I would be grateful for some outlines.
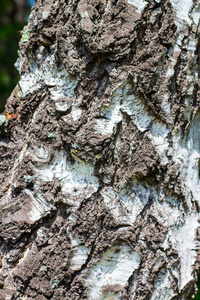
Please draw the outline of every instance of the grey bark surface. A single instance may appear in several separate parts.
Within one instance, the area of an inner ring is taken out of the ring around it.
[[[59,299],[114,299],[151,300],[190,299],[195,294],[200,258],[199,244],[200,238],[199,216],[200,196],[199,170],[200,162],[199,57],[199,24],[200,2],[190,0],[139,0],[82,0],[78,1],[50,0],[37,0],[28,24],[24,29],[20,43],[19,58],[16,64],[20,75],[20,81],[7,102],[5,114],[0,116],[0,198],[0,299],[25,299],[30,300]]]

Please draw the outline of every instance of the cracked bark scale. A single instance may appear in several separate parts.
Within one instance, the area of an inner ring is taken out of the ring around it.
[[[24,28],[20,43],[19,58],[16,64],[20,75],[20,81],[8,100],[5,113],[0,119],[0,148],[1,152],[0,169],[0,218],[0,299],[85,299],[96,300],[103,299],[160,300],[191,299],[196,290],[195,282],[198,274],[200,258],[199,244],[200,238],[199,220],[200,190],[199,176],[200,162],[199,58],[200,54],[199,29],[200,2],[196,0],[130,0],[126,1],[104,0],[37,0],[31,13],[28,25]]]

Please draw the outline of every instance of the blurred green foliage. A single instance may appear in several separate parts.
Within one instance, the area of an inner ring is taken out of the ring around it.
[[[15,2],[10,0],[1,0],[0,3],[0,113],[4,110],[5,101],[9,96],[18,81],[18,77],[17,72],[14,67],[14,64],[17,58],[18,43],[20,38],[20,34],[19,32],[23,27],[24,24],[19,23],[16,18],[14,10],[15,8]]]
[[[197,293],[194,299],[193,297],[193,300],[200,300],[200,274],[199,274],[197,283],[198,289]]]
[[[18,74],[14,66],[17,59],[18,44],[21,36],[20,32],[23,28],[26,23],[27,16],[30,11],[30,6],[34,4],[34,1],[26,0],[0,0],[0,112],[4,111],[4,106],[7,99],[16,85],[19,79]]]

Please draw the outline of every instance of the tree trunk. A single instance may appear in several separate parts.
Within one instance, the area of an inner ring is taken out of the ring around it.
[[[32,12],[28,26],[23,31],[17,65],[20,75],[20,81],[7,102],[6,115],[0,117],[1,179],[1,250],[0,299],[32,299],[36,300],[51,299],[83,299],[98,300],[102,299],[161,300],[190,299],[195,293],[200,257],[199,245],[200,237],[199,217],[200,199],[200,144],[199,77],[200,73],[199,58],[199,2],[190,0],[146,0],[113,1],[95,0],[66,1],[62,0],[38,0]]]

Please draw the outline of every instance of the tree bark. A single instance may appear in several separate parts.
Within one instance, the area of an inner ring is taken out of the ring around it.
[[[66,1],[62,0],[48,1],[38,0],[32,12],[28,26],[23,31],[17,65],[20,75],[20,81],[8,100],[5,114],[0,116],[1,179],[1,254],[0,299],[88,299],[92,300],[107,299],[148,299],[152,300],[189,299],[195,294],[200,255],[199,249],[200,231],[199,227],[200,187],[199,179],[200,167],[199,54],[199,2],[190,0],[148,1],[141,0],[115,1],[94,0]]]

